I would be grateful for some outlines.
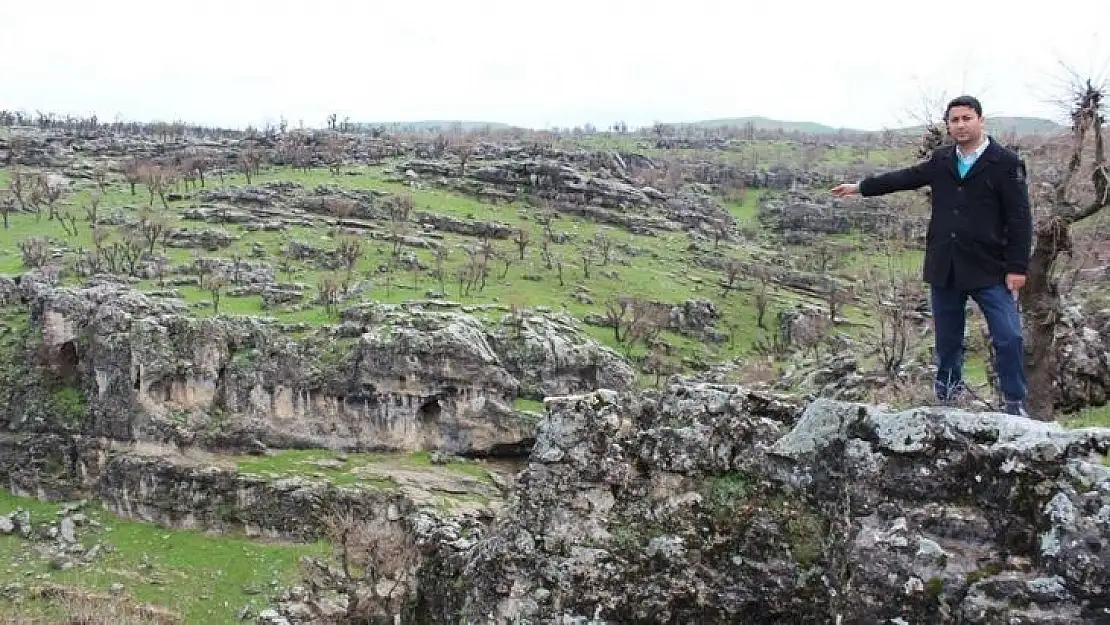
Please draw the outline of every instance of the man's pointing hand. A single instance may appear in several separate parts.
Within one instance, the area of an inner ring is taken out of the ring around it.
[[[844,197],[857,194],[859,193],[858,184],[848,183],[841,184],[831,189],[831,193],[835,196],[840,197]]]

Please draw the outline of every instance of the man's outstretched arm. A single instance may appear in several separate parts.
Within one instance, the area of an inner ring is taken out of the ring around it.
[[[842,184],[830,190],[835,196],[845,196],[857,194],[869,197],[888,194],[893,192],[913,190],[929,184],[933,180],[936,164],[935,156],[927,160],[910,167],[866,178],[857,184]]]

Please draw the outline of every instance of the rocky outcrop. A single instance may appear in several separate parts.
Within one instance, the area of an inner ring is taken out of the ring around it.
[[[109,282],[85,288],[64,288],[28,281],[31,315],[22,350],[36,355],[36,371],[50,371],[49,383],[11,385],[2,421],[16,431],[62,431],[130,440],[176,441],[216,448],[256,449],[267,446],[321,446],[346,449],[444,450],[456,453],[490,453],[519,449],[532,439],[532,423],[513,410],[513,399],[610,387],[629,389],[635,375],[616,353],[601,346],[561,317],[530,316],[519,336],[461,311],[390,305],[367,305],[347,310],[344,323],[298,336],[287,335],[278,321],[254,317],[189,317],[180,302],[147,297],[123,285]],[[9,354],[16,365],[28,366],[22,355]],[[31,370],[18,378],[31,380]]]
[[[666,215],[672,221],[683,224],[689,228],[706,232],[710,236],[727,240],[732,238],[730,232],[735,221],[732,215],[710,194],[709,190],[696,185],[686,185],[666,201]]]
[[[301,474],[281,475],[237,470],[226,461],[208,462],[183,456],[174,449],[151,446],[135,447],[100,438],[42,434],[33,436],[0,435],[0,487],[13,493],[54,501],[95,500],[119,516],[172,528],[222,532],[241,531],[251,536],[310,542],[325,536],[327,519],[342,511],[360,519],[398,521],[424,510],[424,514],[456,516],[487,521],[502,500],[500,469],[491,469],[486,480],[473,477],[475,470],[463,472],[450,468],[396,464],[388,456],[345,473],[332,472],[345,478],[340,485],[322,471],[348,464],[342,460],[324,460],[301,467]],[[4,517],[0,517],[0,534],[4,533]]]
[[[465,177],[477,183],[477,187],[462,189],[475,194],[493,196],[498,195],[486,191],[484,187],[492,187],[505,199],[512,199],[518,191],[524,191],[555,201],[622,209],[648,206],[652,200],[645,190],[618,178],[584,173],[571,164],[555,158],[532,157],[480,163],[465,170]],[[460,176],[460,168],[452,164],[421,160],[412,160],[398,166],[399,171],[410,171],[414,174],[444,178]]]
[[[438,214],[418,211],[415,216],[415,220],[424,227],[446,232],[450,232],[475,237],[499,239],[507,239],[514,235],[515,229],[509,225],[496,222],[466,220]]]
[[[507,315],[490,333],[491,346],[500,354],[509,372],[520,380],[519,394],[525,398],[541,399],[547,396],[577,394],[586,389],[610,388],[630,388],[636,375],[629,365],[612,350],[597,348],[596,344],[580,331],[570,317],[557,314],[528,314],[520,316]]]
[[[855,230],[873,234],[894,235],[909,239],[923,239],[927,223],[927,216],[911,215],[898,211],[891,210],[882,198],[867,198],[849,201],[832,199],[804,192],[792,192],[780,197],[762,199],[759,209],[760,221],[777,231],[786,233],[803,232],[826,234],[845,234]]]
[[[1060,373],[1054,382],[1059,395],[1058,406],[1064,410],[1074,410],[1089,406],[1100,406],[1110,401],[1110,309],[1087,311],[1081,306],[1073,303],[1065,307],[1056,331],[1057,356]]]
[[[1110,618],[1110,522],[1110,471],[1101,462],[1110,445],[1110,429],[1071,430],[1018,417],[923,408],[891,413],[866,405],[819,400],[809,405],[724,385],[675,386],[664,394],[625,395],[604,391],[550,400],[528,468],[517,477],[517,493],[491,530],[474,544],[440,544],[424,566],[419,609],[427,622],[506,623],[1100,623]]]

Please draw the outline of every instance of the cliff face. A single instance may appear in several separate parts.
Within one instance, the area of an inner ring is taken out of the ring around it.
[[[250,536],[310,542],[327,535],[328,522],[343,514],[372,523],[405,523],[419,511],[439,517],[490,520],[503,499],[504,467],[497,465],[416,463],[406,454],[381,454],[349,461],[334,459],[290,463],[290,471],[259,471],[236,467],[235,458],[207,457],[193,458],[151,445],[126,445],[108,439],[54,434],[0,435],[0,487],[17,494],[58,501],[94,500],[123,518],[144,521],[171,528],[220,532],[241,531]]]
[[[151,298],[114,282],[81,288],[58,287],[28,275],[6,291],[18,292],[30,310],[20,342],[8,337],[6,359],[11,363],[9,397],[0,419],[15,431],[61,431],[121,439],[200,444],[212,449],[302,446],[406,450],[439,449],[457,453],[494,453],[530,443],[534,424],[513,410],[513,399],[586,391],[601,387],[629,388],[635,374],[617,354],[593,341],[562,317],[539,315],[488,322],[458,310],[376,305],[350,310],[340,325],[312,330],[255,317],[189,315],[182,305]]]
[[[664,395],[631,396],[603,391],[549,401],[529,467],[518,476],[516,493],[485,537],[462,550],[442,543],[426,565],[420,595],[427,622],[506,623],[1096,623],[1110,618],[1110,471],[1101,462],[1110,442],[1110,429],[1067,431],[1054,425],[1002,415],[920,409],[890,414],[864,405],[819,400],[805,407],[737,387],[676,386]]]
[[[108,439],[42,433],[0,436],[0,480],[11,490],[53,499],[93,497],[122,515],[174,527],[241,529],[256,535],[312,540],[335,510],[350,510],[368,522],[403,528],[421,554],[410,579],[405,620],[420,623],[1101,623],[1110,618],[1110,469],[1103,464],[1110,447],[1110,429],[1065,430],[1055,425],[1006,415],[923,408],[891,413],[863,404],[819,400],[809,404],[730,386],[685,383],[661,393],[619,393],[607,390],[549,399],[527,467],[517,474],[514,490],[503,500],[502,481],[375,461],[348,486],[317,478],[263,475]],[[278,605],[275,613],[294,623],[319,601],[300,590],[299,599]]]

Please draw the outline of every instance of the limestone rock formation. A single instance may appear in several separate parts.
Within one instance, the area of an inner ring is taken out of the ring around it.
[[[1102,405],[1110,401],[1110,309],[1087,311],[1080,306],[1072,304],[1064,309],[1064,313],[1056,330],[1056,341],[1058,345],[1059,374],[1055,382],[1059,394],[1058,405],[1065,410]]]
[[[130,440],[154,440],[232,449],[257,449],[264,446],[321,446],[352,449],[441,449],[455,453],[491,453],[517,449],[531,440],[533,423],[514,412],[513,399],[592,390],[601,387],[630,389],[635,373],[616,353],[599,345],[563,317],[530,316],[518,333],[458,310],[428,310],[419,306],[369,305],[348,309],[343,323],[297,336],[285,332],[277,321],[256,316],[192,317],[181,302],[149,297],[112,280],[82,288],[58,287],[28,274],[21,282],[20,298],[30,302],[30,322],[22,354],[9,354],[15,368],[28,368],[20,379],[31,380],[30,367],[42,373],[42,384],[13,384],[4,390],[10,398],[0,416],[9,429],[20,431],[62,431]]]
[[[1101,623],[1110,618],[1110,471],[1101,462],[1110,445],[1110,429],[1064,430],[1058,426],[1007,415],[922,408],[889,414],[866,405],[819,400],[809,405],[728,386],[676,386],[663,394],[628,395],[605,391],[550,400],[528,468],[517,477],[517,492],[487,535],[471,545],[440,544],[424,566],[419,609],[429,623]]]

